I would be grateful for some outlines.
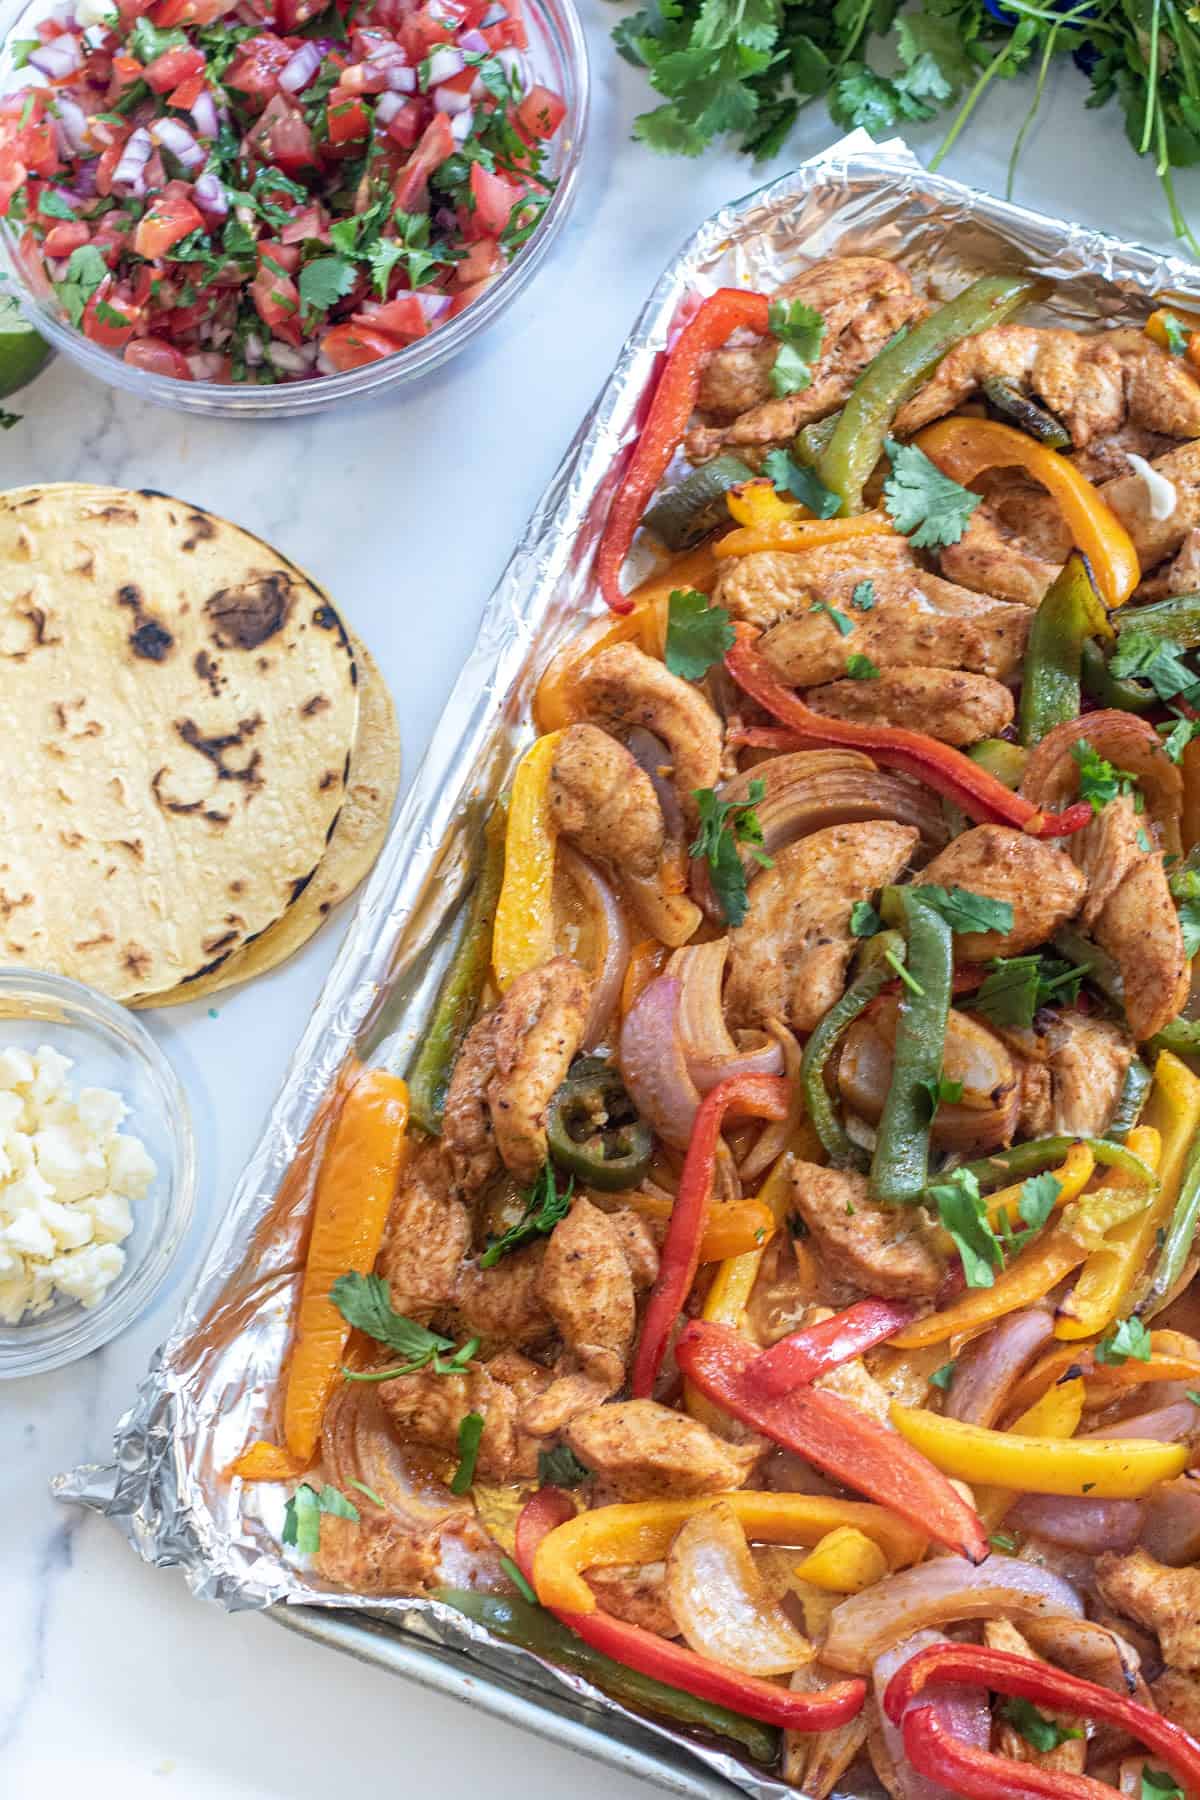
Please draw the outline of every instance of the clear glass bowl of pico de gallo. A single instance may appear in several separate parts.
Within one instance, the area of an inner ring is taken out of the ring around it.
[[[0,52],[0,247],[23,311],[53,345],[101,380],[175,409],[229,417],[304,414],[415,378],[444,362],[495,318],[532,278],[561,228],[573,196],[589,95],[586,49],[573,0],[34,0],[9,29]]]

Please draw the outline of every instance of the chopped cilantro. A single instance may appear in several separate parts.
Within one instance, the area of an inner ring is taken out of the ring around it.
[[[354,266],[339,256],[321,256],[304,265],[299,273],[298,288],[302,305],[309,314],[324,313],[350,292],[356,281]]]
[[[0,429],[9,430],[22,421],[24,415],[19,415],[9,411],[0,409]]]
[[[1167,701],[1181,694],[1190,699],[1200,695],[1200,684],[1195,673],[1184,662],[1185,647],[1173,640],[1138,629],[1135,623],[1121,633],[1109,666],[1113,676],[1139,678],[1148,681],[1160,699]]]
[[[994,899],[957,886],[950,889],[934,884],[921,884],[919,891],[922,902],[932,907],[945,921],[955,933],[984,933],[994,930],[1007,935],[1013,928],[1014,910],[1011,902]]]
[[[356,1478],[350,1478],[347,1484],[360,1492],[378,1508],[386,1511],[386,1504],[382,1497],[369,1485]]]
[[[471,1411],[464,1416],[459,1426],[457,1443],[460,1462],[448,1485],[451,1492],[457,1496],[462,1496],[469,1492],[474,1478],[479,1449],[485,1425],[485,1415]]]
[[[813,614],[823,614],[827,615],[838,631],[841,636],[849,636],[855,628],[854,622],[844,613],[825,601],[818,600],[811,602],[808,611]]]
[[[773,483],[777,491],[789,493],[819,518],[828,518],[837,513],[841,504],[839,496],[826,487],[812,469],[798,464],[781,448],[769,452],[763,460],[763,472]]]
[[[960,541],[981,498],[942,473],[927,455],[914,445],[902,445],[891,437],[885,443],[892,468],[883,489],[886,506],[898,531],[907,536],[916,548],[929,548],[952,545]]]
[[[10,40],[8,46],[12,59],[14,70],[19,70],[27,66],[29,54],[41,47],[41,40],[35,37]]]
[[[1159,724],[1156,728],[1164,740],[1163,748],[1169,759],[1176,764],[1180,763],[1184,751],[1200,730],[1200,722],[1181,717],[1170,722]]]
[[[987,1207],[976,1177],[966,1167],[955,1170],[944,1182],[932,1184],[928,1191],[938,1210],[940,1221],[952,1238],[961,1256],[967,1287],[992,1287],[996,1270],[1003,1265],[1003,1252],[987,1217]]]
[[[824,319],[818,311],[798,300],[786,301],[780,300],[771,303],[768,314],[770,332],[781,344],[770,374],[772,390],[778,398],[809,388],[812,380],[811,366],[819,356],[825,329]]]
[[[53,188],[46,187],[40,196],[38,208],[40,214],[64,220],[74,221],[76,214],[74,210],[59,191]]]
[[[1037,1751],[1045,1753],[1055,1749],[1065,1742],[1084,1738],[1083,1728],[1075,1725],[1065,1726],[1046,1716],[1029,1700],[1017,1697],[1004,1699],[999,1708],[1000,1715],[1015,1727],[1019,1735]]]
[[[866,654],[855,652],[848,658],[845,673],[851,680],[870,680],[880,678],[881,671]]]
[[[694,590],[674,590],[669,597],[665,653],[666,666],[670,672],[686,680],[699,681],[714,665],[719,664],[736,639],[727,610],[711,605],[705,595]]]
[[[102,299],[97,301],[95,312],[96,320],[100,323],[106,324],[115,329],[125,329],[129,327],[130,321],[128,317],[106,301]]]
[[[1080,797],[1091,804],[1093,812],[1097,813],[1120,795],[1131,793],[1136,785],[1136,777],[1126,771],[1117,769],[1112,763],[1101,757],[1088,740],[1080,738],[1071,746],[1071,755],[1079,769],[1079,785]]]
[[[942,1391],[947,1391],[953,1379],[956,1366],[956,1362],[952,1360],[942,1365],[929,1376],[930,1384]]]
[[[733,803],[720,800],[712,789],[695,790],[694,795],[699,811],[699,831],[689,850],[689,856],[706,859],[715,896],[725,919],[732,926],[742,925],[748,909],[747,882],[737,846],[745,845],[762,868],[773,867],[773,859],[762,850],[763,834],[755,809],[765,793],[765,785],[760,779],[750,782],[746,803]]]
[[[540,1450],[538,1454],[538,1485],[553,1485],[573,1489],[589,1478],[591,1471],[581,1463],[568,1446],[560,1443],[548,1450]]]
[[[181,29],[160,29],[153,24],[147,16],[143,15],[136,19],[125,44],[126,51],[145,66],[170,49],[188,48],[187,35]]]
[[[994,1548],[1002,1553],[1011,1554],[1015,1553],[1018,1547],[1017,1540],[1009,1533],[1002,1531],[997,1531],[989,1535],[989,1544]]]
[[[856,584],[851,594],[851,605],[857,609],[865,612],[873,609],[876,603],[876,599],[873,581],[866,579]]]
[[[1101,1364],[1119,1366],[1131,1359],[1148,1363],[1153,1353],[1150,1332],[1140,1319],[1131,1316],[1122,1320],[1096,1345],[1095,1360]]]
[[[849,928],[852,935],[858,938],[871,937],[881,930],[882,923],[879,914],[869,902],[864,900],[853,903],[849,918]]]
[[[1076,998],[1086,968],[1035,954],[1017,957],[992,959],[989,973],[970,1002],[971,1007],[996,1024],[1028,1029],[1032,1024],[1037,1010],[1054,998],[1070,1002]]]
[[[918,1084],[928,1100],[931,1118],[941,1104],[954,1105],[961,1100],[963,1092],[963,1082],[948,1079],[944,1075],[940,1075],[937,1080],[922,1080]]]
[[[69,258],[63,280],[55,284],[55,290],[71,323],[77,327],[81,324],[84,310],[88,301],[110,273],[101,251],[90,244],[76,249]]]
[[[452,1341],[394,1311],[387,1285],[379,1276],[350,1272],[338,1278],[330,1289],[329,1299],[349,1324],[405,1358],[404,1365],[387,1371],[349,1372],[348,1379],[379,1380],[412,1373],[429,1366],[436,1374],[460,1373],[478,1348],[478,1339],[473,1339],[456,1351]],[[443,1351],[453,1351],[454,1355],[443,1363]]]
[[[1167,340],[1167,347],[1173,356],[1183,356],[1188,348],[1189,334],[1178,318],[1169,311],[1160,311],[1159,320]]]
[[[322,1513],[359,1522],[360,1516],[357,1508],[339,1490],[327,1484],[318,1491],[305,1481],[298,1487],[285,1507],[282,1541],[285,1546],[296,1548],[302,1555],[315,1555],[320,1547],[320,1517]]]
[[[574,1177],[570,1178],[562,1192],[558,1190],[553,1166],[547,1161],[525,1198],[525,1209],[521,1219],[488,1245],[480,1258],[481,1268],[492,1268],[504,1256],[534,1241],[537,1237],[549,1235],[568,1213],[574,1188]]]

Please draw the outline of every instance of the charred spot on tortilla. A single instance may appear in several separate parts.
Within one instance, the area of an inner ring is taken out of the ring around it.
[[[127,944],[122,954],[122,965],[136,979],[141,980],[153,966],[153,957],[149,951],[135,944]],[[96,940],[102,942],[107,940]]]
[[[302,717],[312,717],[316,714],[325,710],[331,705],[329,697],[322,693],[317,693],[301,706],[300,710]]]
[[[318,792],[326,792],[340,780],[337,771],[328,768],[322,775],[318,785]]]
[[[208,759],[216,769],[219,780],[243,782],[253,790],[262,786],[261,753],[257,748],[253,750],[247,762],[240,766],[227,763],[226,758],[230,751],[244,746],[259,730],[263,723],[261,714],[239,721],[235,731],[208,737],[191,718],[176,722],[176,730],[182,741]]]
[[[34,896],[29,891],[15,898],[0,890],[0,919],[7,921],[15,911],[22,907],[33,903]]]
[[[274,571],[253,577],[241,586],[220,589],[205,602],[204,610],[211,622],[212,637],[220,649],[254,650],[282,629],[290,615],[293,602],[291,578],[284,572]]]
[[[158,621],[148,618],[138,625],[128,641],[136,655],[155,662],[163,662],[173,646],[173,637]]]
[[[225,684],[220,665],[211,657],[206,649],[200,649],[193,660],[193,667],[198,677],[205,682],[214,698],[218,697]]]
[[[195,510],[188,517],[185,523],[191,534],[181,544],[182,551],[190,553],[194,551],[199,543],[212,540],[216,535],[216,527],[211,518],[199,510]]]

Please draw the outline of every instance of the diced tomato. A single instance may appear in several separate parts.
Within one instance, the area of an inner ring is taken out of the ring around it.
[[[480,236],[499,237],[507,226],[514,206],[520,197],[516,188],[503,176],[487,170],[481,164],[473,162],[470,169],[469,189],[474,204],[464,225],[464,235],[471,239]]]
[[[411,149],[417,142],[421,134],[424,111],[423,102],[415,97],[407,98],[386,126],[386,135],[394,143],[404,149]]]
[[[28,89],[5,96],[0,103],[0,150],[11,152],[26,168],[30,174],[47,177],[57,172],[60,164],[53,122],[47,115],[50,94],[48,89]]]
[[[92,238],[93,245],[101,251],[110,267],[115,267],[122,252],[127,246],[133,227],[133,221],[126,215],[120,212],[110,212],[102,218]]]
[[[205,222],[201,213],[184,194],[171,194],[169,183],[167,188],[155,195],[136,227],[133,242],[134,252],[148,260],[155,260],[162,257],[176,243],[194,231],[204,229]]]
[[[43,241],[43,253],[50,258],[65,258],[90,241],[91,232],[88,225],[82,221],[66,221],[55,224]]]
[[[489,237],[473,242],[464,256],[456,262],[454,272],[455,284],[462,288],[469,287],[494,276],[503,265],[498,244],[494,238]]]
[[[183,380],[192,380],[192,372],[184,354],[162,338],[149,336],[131,342],[126,346],[123,359],[126,363],[154,374],[168,376]]]
[[[438,83],[438,87],[443,87],[453,92],[468,93],[478,78],[476,69],[469,65],[456,75],[449,77],[443,82]]]
[[[272,245],[259,251],[259,270],[249,291],[259,317],[273,334],[298,347],[304,341],[299,321],[300,306],[298,288],[283,264],[278,246]]]
[[[291,178],[315,167],[316,157],[312,134],[300,108],[277,93],[268,103],[259,121],[248,135],[246,143],[262,161],[272,164]]]
[[[306,240],[320,238],[327,240],[329,216],[323,207],[316,202],[300,209],[280,230],[280,244],[285,247],[302,244]]]
[[[325,10],[327,0],[276,0],[275,15],[277,28],[286,33],[295,32],[299,26],[307,22]]]
[[[118,86],[123,89],[131,86],[144,78],[144,67],[134,56],[122,52],[114,55],[112,61],[112,75]]]
[[[346,372],[396,353],[398,345],[383,333],[353,322],[336,327],[321,339],[321,351],[339,372]]]
[[[157,93],[167,93],[184,81],[203,73],[206,65],[203,51],[190,46],[169,49],[149,63],[145,69],[144,78],[148,85]]]
[[[162,329],[173,340],[192,341],[199,328],[210,320],[218,303],[218,295],[211,293],[184,307],[175,307],[160,315],[158,321]]]
[[[0,216],[7,216],[13,197],[24,185],[28,172],[25,166],[13,151],[0,151]]]
[[[486,279],[464,288],[455,295],[446,317],[451,318],[457,317],[479,298],[492,284],[496,278],[494,274]]]
[[[371,116],[361,100],[347,95],[340,95],[336,89],[331,96],[326,111],[329,143],[335,147],[345,143],[364,139],[370,131]]]
[[[510,17],[492,25],[480,27],[481,34],[494,54],[503,48],[514,48],[524,50],[528,48],[528,35],[523,21],[518,17]]]
[[[285,244],[281,242],[268,240],[259,244],[260,260],[266,255],[288,275],[294,275],[299,269],[301,258],[301,249],[298,243]]]
[[[436,45],[454,43],[457,26],[447,22],[427,4],[406,19],[400,33],[401,41],[413,62],[420,62]]]
[[[455,145],[448,115],[438,112],[426,128],[415,150],[397,179],[393,190],[395,205],[402,211],[424,211],[428,204],[428,181],[430,176],[453,152]]]
[[[205,90],[207,84],[205,74],[201,72],[188,78],[179,84],[167,97],[167,105],[172,109],[190,111]]]
[[[120,161],[125,142],[130,134],[127,130],[120,138],[103,151],[97,167],[96,178],[97,194],[107,198],[111,193],[111,186],[113,175]]]
[[[203,26],[213,24],[234,8],[230,0],[160,0],[150,10],[151,21],[157,26],[164,29],[180,25],[196,25]]]
[[[82,321],[84,333],[88,338],[106,348],[121,349],[129,342],[141,321],[142,309],[120,291],[109,276],[96,290],[86,304]]]
[[[566,104],[558,94],[541,84],[532,86],[516,108],[517,121],[520,128],[529,138],[548,139],[557,132],[566,114]]]
[[[274,37],[259,36],[248,40],[240,46],[239,59],[225,77],[226,85],[252,97],[268,99],[277,92],[279,71],[292,59],[293,47]]]
[[[428,324],[419,301],[413,294],[402,295],[375,307],[368,313],[354,313],[352,322],[372,331],[382,332],[402,343],[412,342],[428,333]]]

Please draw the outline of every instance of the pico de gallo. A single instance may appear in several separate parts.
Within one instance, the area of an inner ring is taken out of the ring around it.
[[[554,191],[548,149],[567,112],[560,95],[532,79],[519,0],[122,0],[75,0],[14,46],[17,65],[33,72],[32,84],[0,96],[0,214],[21,229],[18,254],[37,292],[55,296],[68,322],[133,366],[178,379],[271,384],[349,371],[393,354],[457,316],[489,287],[537,230]]]

